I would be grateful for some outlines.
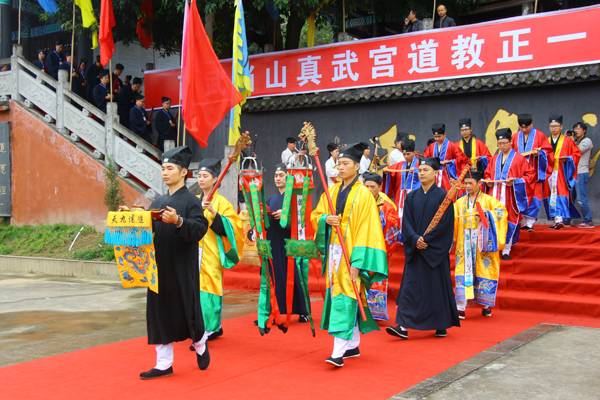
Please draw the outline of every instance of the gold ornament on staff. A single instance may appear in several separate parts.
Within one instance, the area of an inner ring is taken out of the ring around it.
[[[319,158],[319,149],[316,144],[316,131],[313,125],[309,122],[305,122],[298,137],[307,144],[308,152],[314,158],[323,187],[329,209],[330,215],[335,215],[335,209],[333,205],[332,199],[327,186],[327,182]],[[336,232],[342,251],[348,274],[351,276],[351,266],[349,252],[344,241],[343,234],[340,225],[333,227]],[[353,290],[357,301],[360,314],[363,321],[367,320],[366,315],[362,301],[356,285],[355,281],[351,280]]]

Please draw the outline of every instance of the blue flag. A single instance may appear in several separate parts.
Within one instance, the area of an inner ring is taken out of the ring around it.
[[[56,1],[57,0],[38,0],[39,5],[40,5],[45,12],[49,14],[54,14],[58,11],[58,7]]]

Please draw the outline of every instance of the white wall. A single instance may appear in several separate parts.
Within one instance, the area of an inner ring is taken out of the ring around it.
[[[112,61],[113,68],[118,63],[124,64],[125,68],[122,78],[126,75],[131,75],[134,77],[142,77],[147,63],[155,63],[155,69],[167,69],[180,67],[180,53],[174,54],[168,57],[161,57],[158,51],[152,49],[145,49],[136,42],[126,45],[118,41],[115,45],[115,52]]]

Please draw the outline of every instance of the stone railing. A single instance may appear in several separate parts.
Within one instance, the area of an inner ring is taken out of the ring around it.
[[[120,175],[146,193],[147,197],[151,198],[165,191],[161,178],[160,151],[118,123],[117,103],[108,103],[106,114],[96,107],[69,90],[67,72],[63,70],[59,71],[59,81],[55,80],[22,57],[20,48],[15,46],[10,62],[10,71],[0,72],[0,101],[12,100],[22,103],[33,112],[41,114],[47,123],[54,126],[58,132],[68,138],[80,148],[101,162],[107,163],[111,161],[117,165]]]

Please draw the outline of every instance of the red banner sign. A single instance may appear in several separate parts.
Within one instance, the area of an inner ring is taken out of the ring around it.
[[[504,73],[600,62],[600,5],[582,8],[513,18],[465,26],[425,31],[281,52],[268,53],[249,57],[254,89],[252,97],[259,97],[366,87]],[[172,70],[150,71],[145,74],[146,107],[160,107],[160,96],[170,96],[176,105],[179,97],[179,69]],[[224,60],[221,64],[230,73],[231,60]]]

